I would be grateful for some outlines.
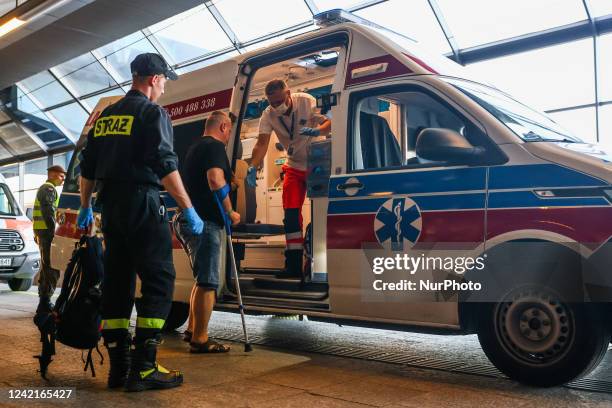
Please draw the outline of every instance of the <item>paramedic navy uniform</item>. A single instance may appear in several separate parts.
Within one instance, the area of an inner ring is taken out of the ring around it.
[[[173,150],[173,135],[171,121],[166,111],[139,91],[131,90],[120,100],[104,110],[87,136],[87,144],[80,164],[82,177],[92,180],[96,180],[101,187],[96,204],[101,207],[102,223],[106,249],[104,262],[105,270],[102,305],[103,334],[107,342],[126,335],[134,302],[136,275],[140,276],[142,296],[137,306],[136,342],[158,335],[170,310],[174,286],[175,274],[173,263],[171,234],[164,204],[160,196],[160,180],[177,168],[177,158]]]

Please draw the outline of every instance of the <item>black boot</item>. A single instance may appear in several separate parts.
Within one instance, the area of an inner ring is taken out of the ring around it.
[[[108,379],[108,388],[114,388],[123,387],[126,382],[130,365],[130,349],[132,341],[129,331],[115,341],[107,341],[106,338],[104,344],[106,347],[109,355],[110,363],[110,367]]]
[[[180,371],[172,370],[167,370],[156,362],[156,354],[157,346],[162,343],[159,336],[145,340],[145,342],[136,345],[131,354],[131,365],[125,388],[129,392],[142,391],[152,389],[166,389],[176,387],[183,383],[183,376]]]
[[[294,249],[290,250],[285,250],[285,270],[275,275],[278,278],[302,278],[303,276],[302,270],[303,260],[303,250],[299,249]]]

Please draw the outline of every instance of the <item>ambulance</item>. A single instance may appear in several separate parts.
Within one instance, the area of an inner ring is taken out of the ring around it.
[[[237,312],[236,284],[240,286],[247,313],[305,315],[308,319],[341,324],[443,334],[477,334],[484,351],[494,365],[511,378],[527,384],[549,386],[569,382],[591,371],[602,359],[611,340],[610,278],[609,247],[612,235],[612,159],[601,147],[580,141],[545,115],[524,105],[502,91],[471,78],[464,68],[421,47],[417,42],[338,9],[316,16],[318,29],[180,76],[178,81],[169,83],[161,101],[173,121],[175,151],[181,161],[187,150],[202,134],[207,115],[216,110],[231,112],[238,118],[227,151],[239,186],[232,199],[244,223],[235,227],[232,236],[240,282],[233,280],[228,265],[216,309]],[[244,180],[258,132],[259,117],[268,105],[263,91],[266,82],[276,78],[285,78],[292,92],[306,92],[316,97],[318,109],[332,120],[331,136],[310,145],[307,199],[303,209],[307,259],[307,280],[277,278],[283,264],[282,168],[288,154],[273,136],[255,189],[245,185]],[[373,260],[384,252],[391,263],[406,254],[446,243],[461,244],[473,254],[501,267],[492,270],[470,271],[455,279],[459,284],[477,281],[494,289],[495,295],[468,302],[473,293],[447,291],[411,291],[406,281],[417,276],[393,267],[382,274],[374,273]],[[80,232],[77,228],[79,161],[86,134],[102,110],[116,99],[103,97],[88,120],[72,160],[61,197],[58,227],[52,250],[53,266],[63,270]],[[166,325],[169,330],[185,323],[193,278],[186,255],[175,240],[174,261],[177,273],[173,307]],[[581,267],[596,259],[599,266],[597,284],[586,285]],[[567,290],[586,287],[591,288],[579,300]],[[163,192],[170,213],[177,204]],[[541,272],[546,278],[532,278]]]
[[[6,281],[12,291],[27,291],[32,285],[33,280],[40,268],[40,257],[38,247],[34,240],[32,221],[26,215],[15,199],[4,177],[0,174],[0,281]]]

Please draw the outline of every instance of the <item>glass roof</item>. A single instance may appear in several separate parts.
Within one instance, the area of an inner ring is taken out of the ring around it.
[[[599,70],[601,74],[599,84],[600,97],[604,100],[612,100],[612,34],[608,34],[600,37],[598,41],[599,61]]]
[[[608,0],[589,0],[589,5],[592,11],[592,15],[596,17],[606,15],[612,14],[612,1]]]
[[[418,41],[433,52],[446,55],[461,54],[464,49],[504,40],[585,20],[587,15],[584,3],[588,4],[592,17],[612,16],[612,0],[517,0],[510,2],[502,0],[286,0],[282,2],[275,0],[209,0],[196,7],[171,17],[16,83],[13,102],[8,105],[22,126],[5,126],[2,136],[23,137],[33,133],[37,141],[15,143],[12,152],[0,146],[0,162],[5,163],[8,155],[48,149],[66,148],[75,142],[88,115],[102,96],[123,95],[130,87],[131,75],[129,64],[136,55],[143,52],[159,52],[180,75],[316,28],[311,22],[314,13],[337,8],[353,11],[357,15]],[[582,138],[594,141],[597,134],[612,140],[612,52],[612,34],[602,34],[598,40],[599,106],[595,107],[595,80],[592,38],[571,41],[558,45],[522,52],[505,49],[505,56],[488,58],[468,65],[476,76],[537,107],[554,111],[553,117]],[[15,5],[15,1],[0,0],[0,12]],[[596,109],[600,110],[599,130],[594,119]]]
[[[50,69],[56,76],[62,79],[64,83],[72,92],[76,96],[82,96],[117,85],[116,82],[90,52],[67,62]]]
[[[441,54],[449,53],[451,50],[450,46],[440,26],[436,20],[432,10],[427,0],[413,0],[409,2],[402,0],[391,0],[356,12],[359,16],[372,21],[382,26],[415,39],[424,45],[431,48],[431,51]]]
[[[594,102],[594,95],[592,39],[586,39],[504,57],[468,65],[474,76],[507,92],[522,101],[535,107],[546,110],[564,108],[570,106],[586,104]]]
[[[213,3],[229,25],[236,34],[240,41],[245,42],[267,34],[269,34],[312,19],[312,15],[310,11],[303,0],[286,0],[279,2],[276,0],[261,0],[255,1],[233,0],[216,0]],[[282,11],[278,10],[282,6]]]
[[[205,5],[176,16],[148,28],[153,34],[153,38],[159,42],[159,46],[163,48],[169,58],[169,63],[174,65],[213,52],[232,47],[232,43],[227,35],[216,22]]]
[[[460,48],[466,48],[507,38],[551,28],[586,19],[587,15],[581,0],[515,0],[502,4],[498,1],[484,0],[467,0],[463,1],[449,0],[437,0],[452,31],[458,43]]]

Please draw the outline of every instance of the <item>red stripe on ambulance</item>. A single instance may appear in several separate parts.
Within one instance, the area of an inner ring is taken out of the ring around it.
[[[381,79],[413,73],[408,67],[391,55],[385,55],[381,56],[353,62],[349,63],[345,80],[345,86],[348,86]],[[387,64],[386,68],[383,72],[375,73],[353,78],[353,70],[376,65],[378,64]]]
[[[171,120],[176,120],[205,113],[228,108],[230,104],[233,91],[233,88],[228,89],[189,99],[166,105],[164,107],[170,116]]]

